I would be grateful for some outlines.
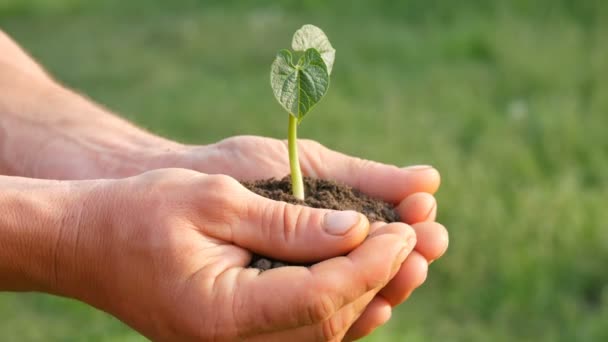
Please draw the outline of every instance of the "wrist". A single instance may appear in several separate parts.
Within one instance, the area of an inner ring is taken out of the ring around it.
[[[134,175],[154,168],[165,160],[169,154],[177,154],[184,146],[149,133],[110,113],[104,108],[93,103],[88,99],[62,86],[52,82],[40,82],[26,76],[10,82],[9,93],[0,93],[0,145],[4,146],[4,153],[0,153],[0,173],[33,178],[54,179],[80,179],[119,178]]]
[[[53,269],[57,270],[47,280],[48,292],[58,295],[78,299],[93,305],[95,301],[91,299],[97,292],[103,293],[103,283],[107,281],[112,272],[104,265],[109,261],[104,257],[113,247],[108,238],[108,226],[112,210],[107,210],[108,203],[115,199],[107,197],[105,189],[115,180],[88,180],[86,181],[72,181],[66,182],[68,189],[64,190],[61,205],[63,209],[61,216],[62,227],[53,249]]]
[[[68,89],[62,88],[56,92],[62,103],[59,107],[69,114],[61,125],[50,131],[54,131],[35,155],[36,159],[31,161],[29,169],[33,171],[32,177],[58,179],[88,179],[121,178],[132,176],[158,167],[173,156],[178,155],[183,149],[183,145],[145,131],[118,117]],[[56,158],[59,154],[65,158]]]
[[[5,214],[0,217],[0,258],[1,290],[22,291],[39,291],[56,293],[60,282],[61,267],[58,252],[63,240],[72,233],[66,219],[69,215],[65,200],[70,192],[65,182],[44,181],[11,177],[0,177],[0,183],[3,189],[0,199],[0,206]]]
[[[68,123],[58,127],[51,141],[50,153],[41,150],[38,155],[43,162],[38,164],[35,168],[38,174],[47,174],[55,171],[57,177],[42,177],[46,178],[71,179],[88,179],[121,178],[133,176],[152,169],[160,168],[180,155],[184,149],[184,145],[161,137],[139,128],[117,116],[113,115],[106,109],[94,103],[87,98],[66,88],[60,87],[56,94],[61,100],[62,105],[58,106],[67,113],[66,118]],[[70,162],[47,157],[60,154],[67,155]],[[86,122],[78,117],[87,118]]]
[[[103,283],[111,275],[111,271],[104,267],[104,253],[111,248],[109,241],[104,232],[108,222],[107,200],[103,199],[105,186],[113,181],[107,180],[85,181],[52,181],[0,176],[0,185],[3,190],[0,194],[0,208],[5,214],[0,216],[0,291],[30,291],[43,292],[82,300],[94,305],[103,290]]]

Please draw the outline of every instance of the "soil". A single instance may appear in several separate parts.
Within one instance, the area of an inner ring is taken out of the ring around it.
[[[311,207],[338,210],[354,210],[366,215],[370,222],[380,221],[389,222],[396,222],[400,220],[392,204],[370,197],[351,187],[334,181],[304,177],[305,200],[301,201],[291,195],[291,182],[288,175],[282,179],[278,180],[274,178],[241,183],[253,192],[270,199],[287,202],[292,204],[305,205]],[[263,271],[274,268],[292,265],[291,263],[271,259],[264,256],[254,254],[249,267],[259,269]]]

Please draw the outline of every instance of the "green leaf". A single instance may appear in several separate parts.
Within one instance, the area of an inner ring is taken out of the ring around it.
[[[318,103],[328,90],[329,82],[329,76],[326,65],[319,52],[313,48],[308,48],[295,66],[293,63],[291,51],[287,50],[280,50],[272,64],[270,77],[271,85],[275,96],[279,103],[292,115],[300,122],[316,103]]]
[[[321,55],[327,67],[328,74],[331,74],[335,58],[335,50],[330,43],[328,38],[321,29],[313,25],[308,24],[303,26],[297,31],[295,33],[292,40],[292,49],[295,51],[305,51],[311,48],[315,48]]]

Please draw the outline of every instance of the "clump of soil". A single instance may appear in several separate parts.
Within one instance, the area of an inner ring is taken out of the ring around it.
[[[370,222],[380,221],[389,222],[399,222],[399,216],[395,211],[393,205],[377,199],[372,198],[346,185],[334,181],[304,177],[305,197],[304,202],[296,198],[291,194],[291,182],[289,176],[279,180],[273,178],[269,179],[241,183],[253,192],[270,199],[317,208],[340,210],[353,210],[364,214]],[[263,271],[268,269],[291,265],[290,263],[275,260],[262,256],[254,254],[249,267],[257,268]]]

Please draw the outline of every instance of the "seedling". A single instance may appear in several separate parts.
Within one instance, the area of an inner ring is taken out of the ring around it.
[[[286,49],[280,50],[271,66],[270,81],[275,97],[285,110],[289,113],[288,136],[288,146],[291,176],[292,194],[299,199],[304,200],[304,188],[302,174],[299,162],[297,146],[297,128],[304,117],[326,93],[329,86],[330,76],[335,57],[335,51],[323,31],[314,25],[305,25],[295,32],[292,41],[292,47],[298,60],[294,66],[292,52]]]

